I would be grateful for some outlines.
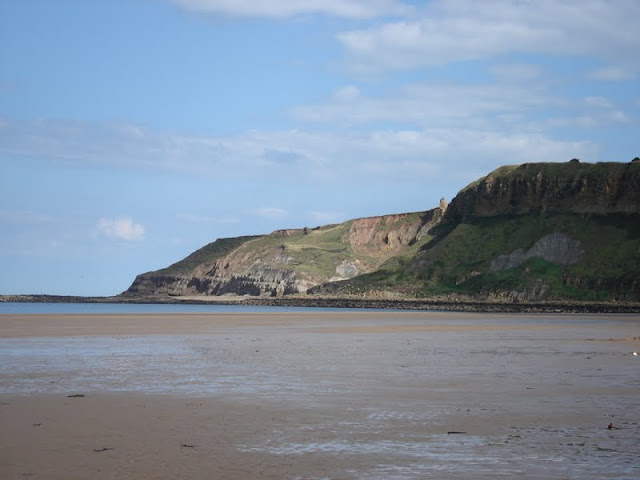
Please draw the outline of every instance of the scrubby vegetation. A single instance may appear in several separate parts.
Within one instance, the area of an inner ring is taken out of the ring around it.
[[[496,292],[532,292],[548,299],[566,299],[599,301],[630,296],[633,281],[640,278],[640,215],[538,215],[479,217],[454,225],[441,225],[431,232],[436,236],[429,242],[425,243],[416,256],[407,255],[389,260],[376,272],[336,285],[337,290],[356,294],[378,289],[412,293],[424,297],[447,294],[475,295]],[[539,239],[553,232],[562,232],[578,240],[583,251],[578,262],[571,265],[557,265],[538,258],[530,258],[517,267],[502,271],[491,271],[491,261],[501,255],[506,255],[518,249],[528,250]]]
[[[157,274],[170,275],[179,275],[188,273],[200,265],[212,263],[228,254],[250,240],[261,238],[261,236],[244,236],[240,237],[219,239],[197,250],[182,260],[156,272]]]

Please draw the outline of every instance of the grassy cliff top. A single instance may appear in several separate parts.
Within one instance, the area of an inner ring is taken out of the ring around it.
[[[573,180],[607,177],[619,178],[628,173],[635,173],[640,172],[640,162],[635,161],[626,163],[620,162],[609,162],[587,163],[574,159],[568,162],[551,162],[529,163],[518,165],[507,165],[499,167],[487,175],[471,183],[460,191],[463,192],[474,188],[488,178],[505,181],[515,179],[524,180],[533,179],[539,175],[549,178],[569,178]]]
[[[190,272],[199,265],[212,263],[228,254],[250,240],[261,238],[263,236],[244,236],[232,238],[226,238],[218,239],[197,250],[185,258],[163,269],[157,271],[153,273],[168,275],[178,275],[185,274]]]

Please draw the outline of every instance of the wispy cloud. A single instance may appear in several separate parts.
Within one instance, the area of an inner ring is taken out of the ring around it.
[[[113,218],[115,219],[100,218],[97,223],[98,231],[103,235],[109,238],[128,241],[135,241],[142,240],[145,235],[145,228],[141,225],[133,222],[132,218],[126,217]]]
[[[345,89],[341,89],[330,99],[324,103],[300,106],[292,109],[291,113],[297,120],[343,126],[385,122],[404,124],[409,123],[423,127],[445,127],[450,126],[471,128],[480,125],[486,129],[487,116],[529,112],[559,106],[559,101],[548,94],[542,86],[515,84],[461,84],[426,82],[405,85],[380,97],[370,97],[360,92],[349,95],[344,94]]]
[[[233,16],[252,17],[287,18],[301,15],[318,14],[358,19],[363,19],[386,15],[397,15],[406,14],[414,10],[409,5],[395,0],[172,0],[177,5],[190,11]]]
[[[608,116],[612,121],[620,123],[631,123],[634,121],[631,117],[621,110],[614,110],[610,112]]]
[[[360,96],[360,91],[357,86],[352,85],[348,85],[337,90],[334,95],[335,99],[339,101],[352,101],[356,99]]]
[[[9,121],[0,131],[0,152],[10,157],[35,158],[80,166],[107,165],[125,168],[152,169],[199,175],[216,175],[219,179],[230,173],[242,171],[244,176],[260,175],[260,169],[273,167],[278,152],[291,152],[284,135],[263,134],[258,132],[249,132],[240,135],[225,137],[210,137],[155,130],[131,124],[101,124],[51,119],[39,119],[30,121]],[[307,169],[313,159],[305,159]]]
[[[447,113],[445,103],[426,89],[413,92],[399,99],[362,99],[357,101],[360,118],[353,116],[352,121],[392,120],[400,123],[411,120],[418,125],[414,128],[394,128],[363,130],[340,129],[336,131],[315,130],[253,131],[226,137],[196,136],[132,126],[120,126],[74,122],[70,127],[66,122],[49,120],[34,122],[13,123],[0,131],[0,150],[7,159],[48,161],[70,164],[82,169],[105,165],[115,169],[162,170],[189,176],[207,177],[225,181],[254,179],[275,185],[291,182],[328,183],[356,178],[368,181],[434,179],[457,163],[471,163],[488,171],[504,161],[559,161],[579,155],[585,160],[597,160],[597,146],[585,140],[558,139],[540,132],[541,125],[532,129],[506,128],[483,119],[481,113],[516,114],[532,107],[536,100],[549,101],[543,96],[538,97],[532,92],[518,100],[518,92],[504,88],[504,98],[498,97],[499,90],[489,88],[482,97],[481,90],[457,90],[461,98],[450,102],[451,109]],[[355,114],[335,103],[314,114],[311,106],[296,115],[316,115],[318,121],[329,122]],[[420,113],[421,106],[426,106],[431,99],[434,103],[430,117]],[[522,106],[512,111],[507,105],[512,100]],[[466,99],[472,104],[466,112],[462,105]],[[472,91],[478,92],[479,98],[473,99]],[[391,109],[385,118],[385,104]],[[411,97],[419,106],[411,106]],[[408,111],[400,112],[404,104]]]
[[[35,224],[52,223],[57,220],[51,216],[32,211],[22,210],[0,209],[0,220],[10,223],[17,224]]]
[[[635,78],[637,74],[637,68],[630,65],[617,65],[611,66],[602,67],[592,71],[588,75],[589,78],[596,80],[611,82],[624,81],[631,80]]]
[[[598,107],[603,108],[610,108],[613,106],[610,100],[604,97],[600,96],[589,96],[584,99],[586,104],[590,106]]]
[[[614,2],[603,0],[568,1],[544,0],[529,2],[502,0],[488,0],[480,2],[473,0],[433,0],[422,12],[421,17],[374,26],[370,28],[345,32],[337,35],[347,52],[348,65],[364,71],[377,71],[445,65],[457,61],[488,59],[512,53],[564,55],[588,55],[617,64],[632,59],[634,68],[640,63],[637,52],[640,48],[640,36],[634,35],[636,19],[640,17],[640,3],[635,0],[621,0]]]
[[[589,96],[584,99],[584,103],[590,110],[589,116],[593,121],[591,126],[604,125],[612,123],[620,123],[624,124],[633,122],[632,118],[622,110],[615,105],[611,100],[602,96]]]

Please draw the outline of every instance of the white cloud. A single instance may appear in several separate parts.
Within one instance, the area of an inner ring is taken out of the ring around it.
[[[635,34],[637,20],[640,16],[640,3],[635,0],[619,0],[615,2],[604,0],[565,1],[551,0],[527,1],[505,0],[459,0],[455,1],[434,0],[425,7],[420,18],[388,23],[366,29],[343,32],[337,36],[347,51],[348,65],[359,70],[376,71],[391,69],[406,69],[442,65],[458,61],[488,59],[511,53],[590,56],[616,63],[633,61],[637,68],[639,61],[637,52],[640,48],[640,36]]]
[[[126,217],[121,217],[113,219],[101,218],[98,220],[97,227],[99,232],[106,237],[121,240],[132,241],[143,240],[145,233],[145,228],[141,225],[133,222],[132,218]]]
[[[371,18],[384,15],[397,15],[406,14],[414,10],[410,6],[396,0],[172,0],[175,4],[190,11],[244,17],[288,18],[300,15],[317,14],[359,19]]]

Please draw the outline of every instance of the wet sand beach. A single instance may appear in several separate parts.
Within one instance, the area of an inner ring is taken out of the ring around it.
[[[507,478],[517,475],[527,478],[638,478],[640,474],[640,360],[640,319],[637,315],[534,315],[410,312],[313,312],[196,314],[0,315],[0,478],[14,479],[325,479]]]

